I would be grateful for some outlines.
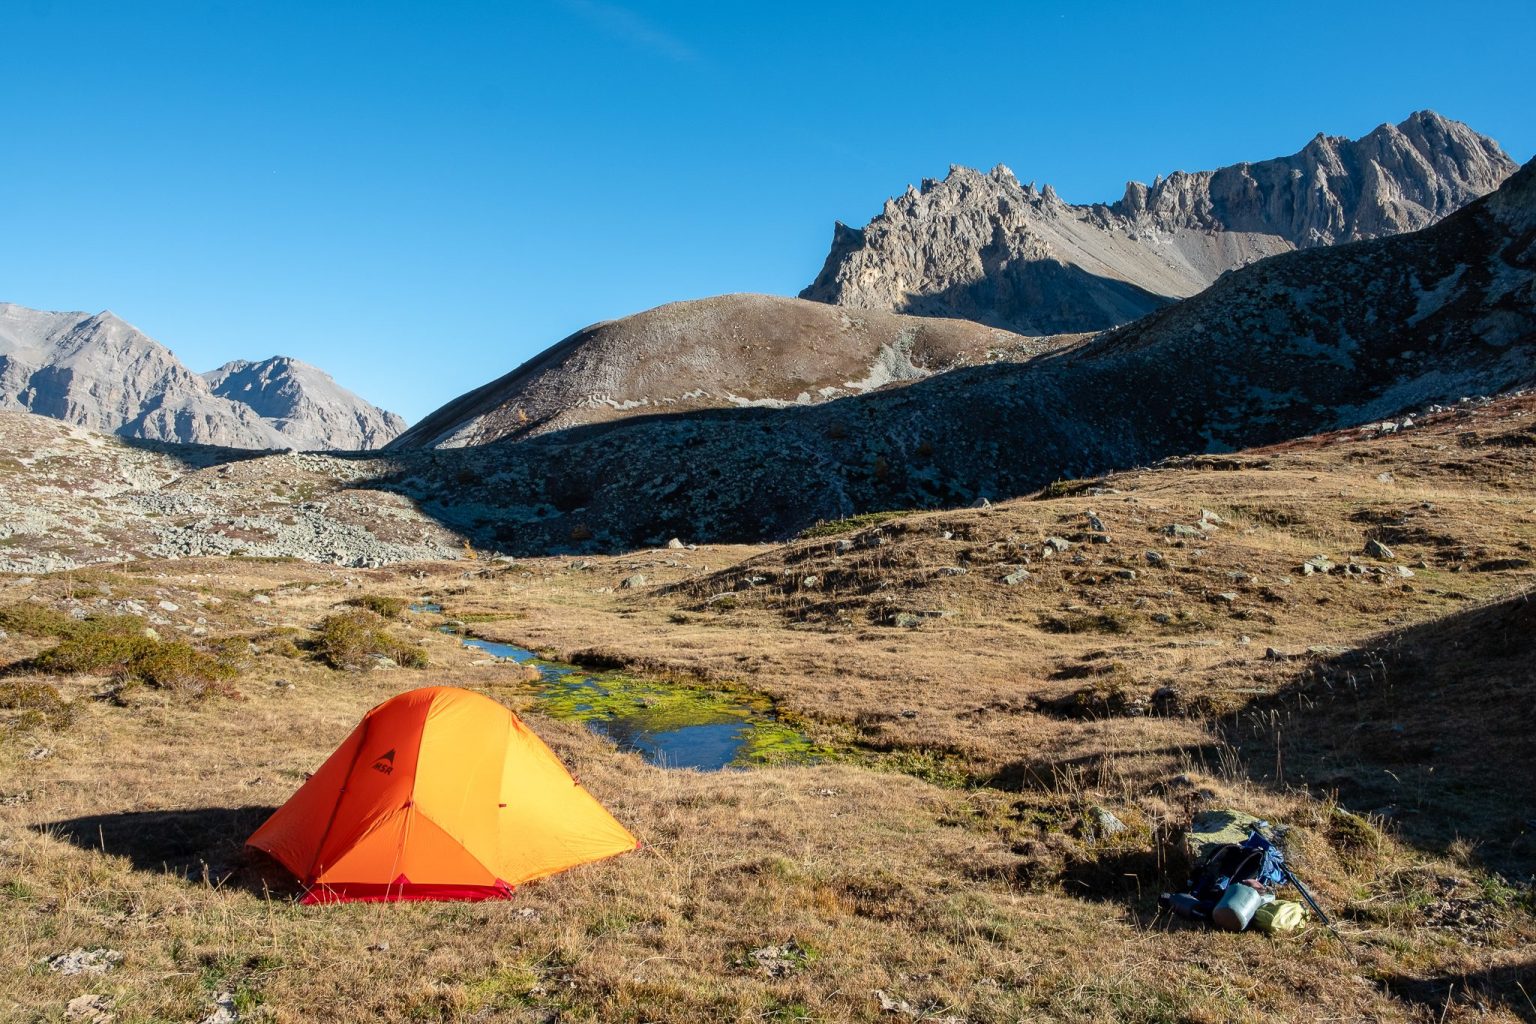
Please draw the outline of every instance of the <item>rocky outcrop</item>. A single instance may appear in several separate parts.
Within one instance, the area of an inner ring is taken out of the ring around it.
[[[1422,229],[1497,187],[1517,166],[1496,144],[1465,125],[1426,111],[1355,140],[1319,135],[1293,156],[1196,173],[1177,172],[1148,185],[1131,181],[1119,202],[1076,206],[1062,201],[1050,186],[1022,185],[1001,165],[988,174],[956,166],[943,181],[930,180],[894,199],[863,230],[837,224],[831,250],[822,271],[801,297],[848,307],[970,319],[1031,335],[1099,330],[1123,324],[1206,288],[1223,272],[1284,251],[1380,237]]]
[[[634,416],[718,408],[807,406],[925,377],[954,367],[1034,354],[1056,344],[970,323],[832,308],[823,304],[764,295],[738,294],[670,304],[579,331],[504,376],[443,406],[394,441],[391,448],[460,447]]]
[[[233,363],[205,377],[188,370],[167,348],[111,313],[47,312],[0,302],[0,410],[33,412],[96,430],[135,438],[247,448],[353,449],[379,446],[404,428],[404,422],[339,387],[323,372],[294,360],[276,358],[259,364]]]

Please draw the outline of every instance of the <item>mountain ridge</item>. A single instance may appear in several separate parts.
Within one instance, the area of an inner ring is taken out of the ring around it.
[[[838,223],[823,270],[799,296],[836,305],[970,319],[1026,334],[1096,331],[1118,326],[1204,288],[1226,271],[1285,251],[1419,230],[1494,189],[1518,166],[1492,141],[1458,122],[1421,110],[1397,125],[1383,124],[1358,140],[1319,134],[1292,156],[1159,177],[1150,186],[1132,181],[1115,203],[1066,204],[1050,186],[1023,185],[1001,164],[988,174],[953,164],[943,182],[930,179],[894,198],[862,229]]]
[[[404,428],[404,421],[341,388],[323,371],[288,357],[273,357],[260,363],[234,362],[202,376],[188,369],[168,348],[111,312],[42,311],[12,303],[0,303],[0,410],[30,412],[125,437],[256,449],[377,447]],[[266,367],[260,383],[250,377],[250,367]],[[231,383],[238,365],[247,377]]]

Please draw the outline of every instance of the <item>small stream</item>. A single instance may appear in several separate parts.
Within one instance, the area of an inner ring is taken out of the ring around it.
[[[818,751],[805,735],[778,720],[768,699],[747,694],[710,690],[610,671],[592,672],[578,667],[539,659],[532,651],[509,644],[461,636],[463,644],[501,660],[536,667],[541,679],[528,685],[538,691],[538,710],[555,717],[580,721],[624,750],[636,751],[656,766],[710,771],[816,759]],[[440,606],[424,602],[411,605],[411,611],[440,613]],[[443,626],[443,632],[460,633],[454,626]]]

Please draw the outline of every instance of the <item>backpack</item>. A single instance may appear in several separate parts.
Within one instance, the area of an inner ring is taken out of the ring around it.
[[[1202,902],[1219,900],[1230,884],[1254,880],[1267,889],[1277,889],[1285,879],[1284,852],[1267,838],[1262,830],[1266,823],[1261,822],[1254,826],[1247,839],[1240,843],[1223,843],[1210,848],[1197,863],[1184,891]]]

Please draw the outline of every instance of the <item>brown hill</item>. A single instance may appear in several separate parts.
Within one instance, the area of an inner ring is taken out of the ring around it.
[[[832,309],[822,304],[763,295],[738,294],[670,304],[581,330],[504,376],[450,402],[399,436],[389,448],[462,447],[631,416],[715,408],[805,406],[919,379],[951,368],[1037,353],[1053,344],[962,321],[901,316],[882,312]]]

